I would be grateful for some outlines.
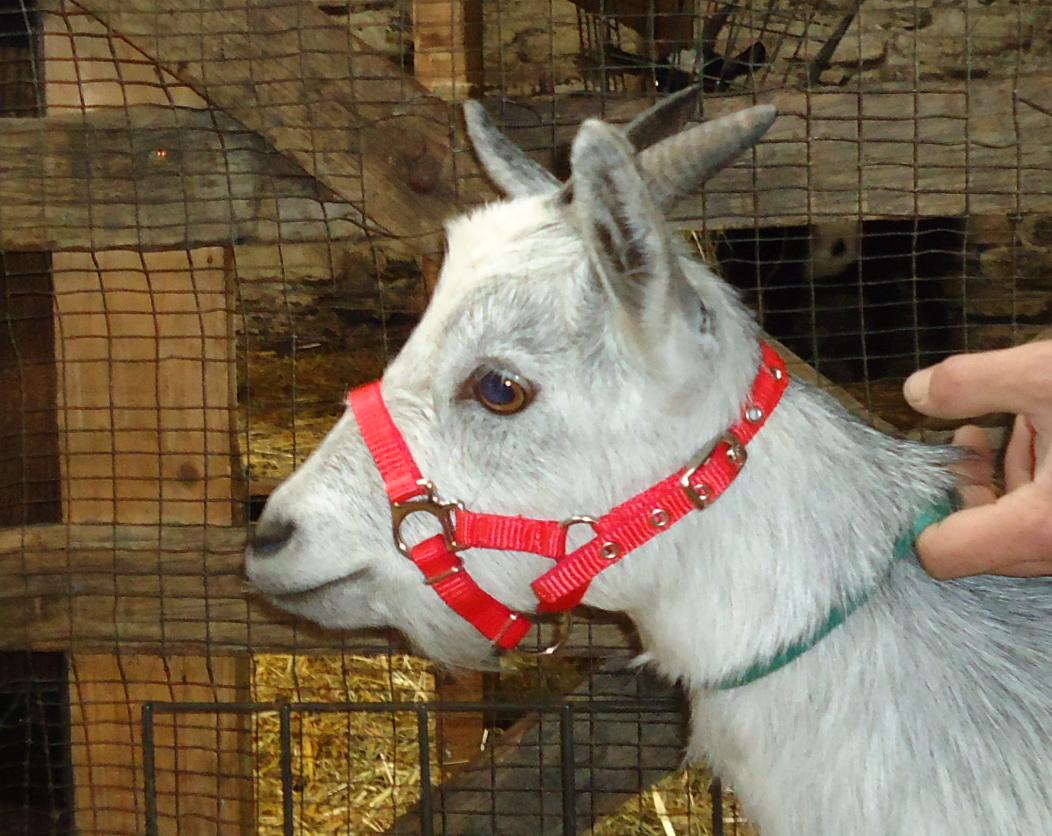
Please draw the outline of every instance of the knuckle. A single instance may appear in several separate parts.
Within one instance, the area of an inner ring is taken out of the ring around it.
[[[930,401],[943,405],[952,404],[968,386],[973,376],[971,372],[971,363],[966,356],[956,355],[944,360],[933,368],[929,386],[928,396]]]

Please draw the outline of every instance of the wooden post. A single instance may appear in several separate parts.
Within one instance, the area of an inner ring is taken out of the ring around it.
[[[448,780],[464,767],[477,759],[482,749],[485,737],[485,717],[482,712],[475,713],[459,712],[439,712],[436,716],[436,735],[443,780]],[[442,673],[436,674],[436,699],[440,702],[479,702],[485,700],[484,675],[476,672],[464,672],[456,675]]]
[[[233,335],[224,250],[209,248],[183,252],[137,253],[124,250],[53,255],[59,391],[59,420],[64,518],[67,523],[230,525],[237,517],[233,499],[238,483],[232,456],[234,410]],[[145,811],[141,710],[145,700],[231,700],[246,697],[249,665],[243,657],[73,653],[70,669],[72,740],[77,828],[80,833],[137,834],[145,830]],[[156,793],[161,833],[237,834],[250,807],[251,777],[239,768],[248,744],[245,719],[236,715],[159,716],[156,740]],[[74,647],[84,627],[73,621],[69,638]]]
[[[434,93],[448,100],[462,100],[479,92],[483,83],[482,46],[482,0],[413,0],[414,73],[417,80]]]
[[[233,319],[230,266],[225,248],[211,247],[152,252],[99,249],[56,253],[51,256],[63,523],[228,526],[238,523]],[[76,832],[135,835],[145,832],[147,807],[156,802],[158,833],[242,834],[251,812],[252,773],[245,769],[248,721],[238,714],[157,716],[154,739],[155,802],[146,798],[142,706],[145,701],[229,701],[248,697],[250,663],[246,657],[215,657],[208,648],[191,657],[171,654],[162,635],[160,656],[128,652],[118,630],[107,652],[79,652],[78,639],[96,626],[72,617],[68,625],[70,708]],[[45,16],[44,52],[49,104],[57,113],[154,105],[202,107],[206,102],[87,16]],[[163,614],[163,587],[181,580],[167,577],[155,595]],[[149,216],[135,211],[133,226],[150,226]],[[113,611],[100,619],[117,620]]]

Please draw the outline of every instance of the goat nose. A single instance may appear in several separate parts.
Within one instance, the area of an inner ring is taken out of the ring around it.
[[[280,518],[263,519],[258,523],[249,540],[249,544],[254,556],[261,557],[271,556],[279,552],[288,544],[296,530],[296,524],[292,521]]]

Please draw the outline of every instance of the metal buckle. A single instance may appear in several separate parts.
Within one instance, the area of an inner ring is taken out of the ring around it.
[[[402,539],[401,528],[405,520],[414,513],[427,513],[439,521],[446,546],[452,553],[464,549],[455,541],[455,520],[454,513],[461,505],[456,502],[443,502],[437,497],[433,485],[428,481],[422,481],[421,486],[426,492],[424,497],[411,499],[396,503],[391,503],[393,534],[397,548],[407,557],[412,557],[412,548]]]
[[[559,619],[554,626],[551,640],[544,648],[537,650],[525,650],[517,649],[509,651],[507,655],[525,658],[533,657],[538,658],[545,658],[553,656],[563,645],[570,636],[573,626],[573,619],[572,610],[561,613]],[[497,636],[492,641],[494,647],[521,615],[514,613]]]
[[[577,515],[562,520],[559,524],[563,532],[563,556],[565,557],[567,553],[569,532],[574,525],[584,524],[590,526],[596,538],[599,536],[598,525],[598,520],[590,516],[582,515]]]
[[[747,452],[745,447],[737,436],[729,430],[703,449],[689,464],[687,469],[680,478],[680,485],[687,497],[696,508],[703,510],[707,507],[712,498],[712,488],[705,483],[693,484],[691,480],[698,470],[708,463],[716,447],[721,443],[726,443],[728,447],[726,454],[729,461],[740,469],[744,466],[747,459]]]

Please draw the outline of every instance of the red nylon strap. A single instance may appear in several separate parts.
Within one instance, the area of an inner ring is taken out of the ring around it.
[[[515,648],[532,626],[531,621],[493,598],[476,584],[451,548],[480,547],[533,553],[559,560],[558,565],[532,583],[542,612],[565,611],[578,606],[595,576],[699,507],[680,483],[690,465],[620,505],[594,523],[595,539],[566,556],[566,529],[559,522],[456,510],[453,546],[441,535],[425,540],[411,550],[411,558],[440,597],[498,647]],[[790,379],[783,360],[766,344],[762,344],[762,363],[742,416],[688,479],[696,499],[703,493],[710,505],[732,484],[743,464],[741,452],[777,406]],[[423,479],[403,438],[386,408],[378,381],[355,390],[347,396],[365,440],[381,474],[393,506],[427,493]]]
[[[471,623],[483,635],[497,646],[507,650],[516,647],[532,626],[530,619],[508,608],[481,589],[464,568],[461,560],[448,549],[442,536],[437,535],[422,542],[412,549],[412,559],[424,575],[428,583],[447,605]]]
[[[553,612],[571,609],[579,604],[595,576],[656,536],[697,508],[683,488],[680,480],[690,468],[683,469],[618,506],[595,523],[596,537],[560,561],[558,565],[537,579],[532,586],[540,602],[539,612]],[[767,344],[762,344],[763,361],[741,419],[729,431],[743,447],[757,434],[779,402],[788,382],[788,374],[784,362]],[[716,500],[736,478],[742,467],[727,454],[733,449],[727,441],[720,441],[712,451],[707,460],[690,478],[690,484],[698,491],[708,494],[708,504]]]
[[[351,391],[347,399],[354,412],[366,444],[381,474],[389,497],[393,504],[423,494],[422,477],[402,435],[397,429],[382,397],[381,381],[377,380]]]
[[[480,547],[501,550],[523,551],[555,559],[562,558],[565,554],[566,531],[559,522],[472,512],[459,509],[456,514],[456,541],[459,547]]]
[[[531,619],[507,607],[484,591],[470,576],[459,557],[452,552],[443,535],[438,535],[425,540],[411,549],[411,558],[429,584],[442,600],[496,646],[506,650],[514,649],[532,627]],[[381,474],[392,506],[426,493],[420,473],[404,439],[394,423],[382,398],[380,382],[376,381],[349,392],[347,400],[354,412],[366,444]]]

